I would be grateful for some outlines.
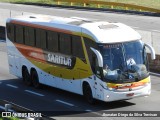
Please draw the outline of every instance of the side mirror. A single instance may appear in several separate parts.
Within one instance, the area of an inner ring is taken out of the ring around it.
[[[151,58],[152,60],[156,59],[155,51],[153,47],[145,43],[145,47],[146,45],[147,49],[148,47],[151,52]]]
[[[103,59],[101,53],[97,50],[91,47],[90,49],[96,54],[98,61],[98,63],[99,67],[103,67]]]

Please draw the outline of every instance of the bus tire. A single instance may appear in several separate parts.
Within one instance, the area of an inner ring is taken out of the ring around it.
[[[30,75],[26,67],[23,67],[22,70],[22,75],[24,83],[28,86],[31,86],[32,85],[32,81],[31,80]]]
[[[41,85],[39,82],[39,78],[36,70],[31,70],[31,78],[33,86],[38,89],[39,87],[40,89]]]
[[[86,100],[89,104],[95,104],[95,99],[93,98],[92,91],[88,83],[86,84],[84,84],[83,89],[83,94]]]

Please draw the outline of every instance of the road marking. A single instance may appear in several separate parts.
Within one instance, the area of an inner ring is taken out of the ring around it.
[[[160,32],[160,30],[151,30],[154,32]]]
[[[74,106],[73,104],[60,100],[55,100],[58,102],[65,104],[65,105]]]
[[[148,97],[150,96],[143,96],[147,98]]]
[[[33,91],[27,90],[24,91],[30,93],[31,93],[35,95],[41,96],[42,97],[46,95],[44,95]]]
[[[10,84],[6,84],[7,86],[17,89],[18,87]]]

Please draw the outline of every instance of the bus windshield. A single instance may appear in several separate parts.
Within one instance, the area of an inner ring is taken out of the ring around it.
[[[138,40],[136,41],[121,43],[109,44],[99,44],[99,48],[103,58],[103,77],[105,81],[118,83],[129,82],[137,81],[141,80],[145,78],[149,75],[147,71],[146,62],[147,62],[146,55],[147,57],[143,44],[139,41]]]

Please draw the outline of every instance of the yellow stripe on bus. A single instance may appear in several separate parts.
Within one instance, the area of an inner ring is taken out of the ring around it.
[[[137,82],[127,83],[121,84],[111,83],[107,83],[107,87],[112,88],[116,88],[126,85],[127,87],[127,84],[131,84],[130,88],[131,87],[134,87],[143,85],[150,82],[150,77],[148,77],[144,79]],[[128,85],[128,87],[129,87],[129,86]]]

